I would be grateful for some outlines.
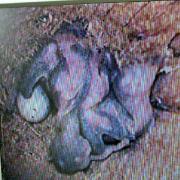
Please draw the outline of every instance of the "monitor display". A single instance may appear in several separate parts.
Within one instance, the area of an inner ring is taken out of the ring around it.
[[[180,11],[180,1],[165,1],[97,3],[55,3],[50,1],[46,4],[22,4],[11,6],[6,5],[0,8],[0,109],[1,131],[1,158],[2,178],[7,179],[140,179],[178,179],[179,154],[180,120]]]

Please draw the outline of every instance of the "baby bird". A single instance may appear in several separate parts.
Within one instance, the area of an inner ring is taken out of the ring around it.
[[[163,58],[159,57],[153,57],[146,62],[141,63],[132,65],[125,65],[119,69],[119,73],[118,74],[114,80],[113,85],[113,87],[115,94],[119,101],[125,108],[133,118],[133,125],[132,127],[137,136],[143,129],[145,127],[152,121],[153,123],[154,119],[153,114],[153,110],[150,101],[150,91],[160,66],[162,64]]]
[[[80,118],[81,132],[83,136],[87,139],[90,144],[92,148],[92,155],[102,155],[99,157],[103,157],[105,158],[111,154],[115,149],[115,147],[119,144],[125,139],[130,140],[134,139],[134,132],[131,132],[131,130],[130,126],[132,123],[133,119],[129,116],[127,112],[113,96],[112,94],[108,96],[104,99],[104,100],[95,106],[88,109],[81,108],[80,113]],[[117,148],[116,150],[121,150]],[[112,152],[112,148],[114,149]]]
[[[85,31],[82,25],[79,25],[76,21],[72,24],[63,22],[58,33],[54,36],[50,43],[41,50],[39,52],[31,63],[22,75],[22,79],[19,83],[18,91],[20,92],[18,98],[24,101],[18,101],[18,107],[22,113],[20,104],[25,103],[28,107],[30,104],[32,95],[37,84],[43,84],[43,89],[51,96],[48,96],[52,101],[55,107],[58,111],[58,117],[62,116],[66,114],[75,108],[81,102],[87,91],[89,86],[91,77],[90,73],[88,73],[89,69],[89,59],[91,56],[91,52],[86,44],[81,43],[81,39],[86,35]],[[42,99],[42,95],[40,91],[36,91],[36,96],[40,98],[37,99]],[[41,107],[36,107],[37,111],[41,111]],[[32,122],[28,117],[24,118]],[[39,118],[38,122],[42,120]],[[37,104],[35,101],[33,104]],[[30,112],[26,113],[34,114]]]
[[[61,172],[71,174],[84,169],[88,167],[91,160],[96,160],[105,159],[113,152],[121,149],[135,139],[150,122],[154,120],[152,108],[150,102],[150,90],[162,61],[162,57],[156,57],[150,58],[147,62],[131,65],[124,65],[119,68],[113,55],[106,49],[99,50],[95,48],[91,49],[86,41],[84,41],[86,34],[85,26],[82,21],[77,20],[72,23],[64,22],[61,25],[59,30],[52,39],[51,43],[44,47],[42,51],[36,56],[30,67],[25,74],[19,88],[21,96],[19,94],[20,102],[19,109],[23,109],[22,102],[28,107],[32,102],[36,101],[34,94],[39,95],[38,99],[42,96],[42,92],[47,92],[48,97],[51,99],[57,111],[55,118],[57,123],[58,131],[50,146],[50,156],[57,169]],[[40,102],[37,111],[42,111]],[[41,81],[42,86],[38,86]],[[38,122],[42,119],[38,117]],[[27,108],[29,112],[32,110]],[[29,121],[28,117],[24,117]],[[44,87],[43,83],[47,84]]]
[[[166,74],[164,73],[159,74],[155,82],[151,92],[151,102],[154,107],[161,110],[174,112],[179,113],[180,111],[180,90],[179,92],[180,84],[180,80],[179,82],[180,76],[180,70],[179,68],[175,70]]]
[[[18,89],[21,94],[22,94],[24,98],[30,98],[32,94],[33,90],[35,86],[38,82],[39,80],[44,79],[48,80],[50,74],[58,64],[60,60],[59,59],[57,49],[57,44],[53,42],[51,42],[38,52],[32,62],[25,68],[23,73],[22,74],[22,78],[20,82],[19,83]]]
[[[50,44],[44,47],[36,56],[34,60],[28,68],[25,68],[23,73],[22,74],[22,79],[20,82],[19,81],[16,102],[17,100],[17,106],[20,113],[27,121],[32,122],[39,122],[45,119],[48,115],[51,109],[50,102],[51,102],[48,95],[47,90],[47,85],[48,79],[50,74],[53,70],[58,64],[59,60],[57,54],[57,45],[54,43],[50,43]]]
[[[91,60],[90,64],[90,68],[92,71],[92,80],[87,96],[80,107],[80,115],[79,117],[81,126],[81,132],[83,136],[88,140],[91,145],[92,149],[92,155],[94,155],[94,159],[98,159],[98,158],[102,159],[108,156],[114,151],[118,150],[117,144],[121,144],[124,139],[128,139],[129,140],[134,138],[134,133],[130,127],[133,119],[129,115],[125,108],[124,109],[118,101],[117,101],[111,88],[111,82],[113,78],[117,71],[114,57],[108,49],[103,49],[99,57],[97,53],[97,57]],[[120,145],[119,148],[123,148]]]
[[[53,72],[50,77],[50,83],[51,93],[56,106],[58,110],[58,117],[62,117],[69,112],[79,105],[87,94],[90,85],[91,79],[91,73],[89,70],[89,62],[92,56],[92,53],[87,44],[83,43],[78,35],[72,31],[66,32],[61,31],[56,34],[54,38],[57,43],[59,52],[61,53],[61,63],[57,66]],[[68,29],[66,24],[67,23],[63,24],[61,29],[65,28]],[[73,28],[69,29],[72,30]]]
[[[91,148],[88,141],[80,135],[79,119],[78,118],[77,110],[74,110],[70,112],[70,113],[63,117],[59,124],[59,131],[56,136],[52,141],[51,145],[50,146],[50,157],[51,161],[55,164],[56,168],[62,173],[71,174],[84,169],[87,168],[90,162],[90,158]]]
[[[154,84],[152,88],[151,95],[151,102],[153,106],[154,107],[158,109],[166,111],[170,111],[178,113],[180,112],[180,90],[179,92],[180,83],[179,78],[180,80],[180,35],[178,32],[171,40],[167,47],[170,49],[172,49],[173,53],[173,57],[170,62],[171,63],[173,64],[169,71],[165,73],[166,72],[163,72],[159,73]]]
[[[65,173],[73,173],[80,170],[85,169],[89,165],[91,160],[101,160],[106,158],[112,153],[121,149],[125,146],[128,145],[130,140],[134,139],[134,132],[132,132],[130,126],[132,122],[132,118],[128,115],[127,111],[126,111],[109,91],[109,76],[110,74],[107,67],[107,63],[106,54],[105,56],[98,52],[94,50],[91,57],[89,64],[89,71],[91,75],[90,84],[87,90],[87,94],[82,103],[73,110],[66,114],[62,117],[58,112],[56,117],[60,131],[57,132],[57,136],[53,140],[50,149],[52,160],[59,171]]]

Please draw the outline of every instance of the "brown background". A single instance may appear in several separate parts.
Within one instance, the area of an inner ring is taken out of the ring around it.
[[[89,40],[90,45],[95,43],[98,47],[109,46],[115,51],[116,55],[123,49],[130,57],[147,57],[152,54],[163,54],[167,52],[167,46],[173,36],[180,31],[180,3],[171,1],[170,2],[130,3],[113,4],[89,5],[46,7],[7,9],[0,9],[0,22],[1,26],[0,31],[0,109],[3,168],[3,172],[11,179],[15,178],[22,179],[180,179],[180,126],[179,124],[180,118],[179,114],[158,112],[160,116],[157,120],[155,126],[150,134],[146,134],[138,143],[134,148],[113,154],[107,160],[100,162],[93,162],[90,168],[85,172],[80,172],[72,176],[63,175],[57,172],[52,164],[47,161],[47,157],[48,145],[54,134],[54,120],[50,114],[48,119],[39,124],[31,124],[22,119],[17,113],[11,116],[4,112],[5,102],[16,80],[15,69],[19,69],[16,74],[20,71],[22,63],[31,59],[39,47],[43,45],[48,37],[54,34],[62,20],[72,21],[76,16],[85,17],[89,20],[89,24],[88,33],[94,35]],[[131,38],[142,31],[149,38],[145,40],[137,41]],[[179,63],[179,59],[169,58],[167,62],[168,66],[175,66]]]

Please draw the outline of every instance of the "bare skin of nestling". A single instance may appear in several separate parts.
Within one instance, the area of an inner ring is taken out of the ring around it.
[[[131,127],[138,135],[140,131],[141,132],[144,127],[151,122],[153,123],[154,122],[153,111],[150,101],[150,96],[151,88],[155,79],[157,73],[162,63],[163,59],[164,58],[158,57],[153,57],[146,62],[138,63],[134,65],[126,65],[122,67],[119,69],[119,73],[116,77],[113,83],[113,86],[116,96],[121,103],[127,110],[131,115],[133,119],[133,122]]]
[[[123,67],[118,67],[117,60],[111,52],[107,49],[90,48],[87,42],[84,41],[86,33],[81,22],[77,21],[71,24],[64,22],[49,44],[42,49],[36,56],[20,84],[19,90],[25,98],[30,98],[37,84],[43,80],[44,86],[56,109],[56,114],[55,114],[57,133],[50,146],[50,155],[52,161],[60,172],[71,174],[87,168],[92,160],[101,160],[106,158],[112,153],[117,151],[130,144],[130,142],[136,140],[137,135],[141,134],[144,128],[152,121],[154,121],[153,112],[150,102],[150,90],[160,66],[162,59],[159,57],[152,57],[149,61],[133,65],[127,65]]]
[[[179,82],[180,76],[180,69],[177,69],[177,70],[167,73],[168,74],[163,73],[159,75],[156,81],[152,90],[152,96],[151,98],[153,102],[152,102],[155,107],[162,110],[175,112],[178,113],[180,112],[180,90],[179,92],[180,86],[180,80]]]
[[[172,56],[170,60],[169,58],[169,63],[174,65],[170,66],[169,70],[164,72],[160,73],[156,79],[156,80],[152,89],[151,97],[152,105],[156,108],[162,110],[179,113],[180,111],[180,90],[179,92],[180,85],[180,80],[179,82],[180,76],[180,35],[178,32],[171,40],[167,47],[171,50],[172,50]]]

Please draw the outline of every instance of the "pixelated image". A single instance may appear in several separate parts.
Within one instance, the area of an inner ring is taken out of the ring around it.
[[[0,8],[0,109],[1,131],[1,163],[3,179],[33,180],[38,179],[78,179],[102,179],[106,180],[113,179],[117,180],[124,179],[180,179],[180,173],[180,122],[180,1],[149,1],[147,2],[133,2],[111,3],[64,5],[57,5],[11,8]]]

